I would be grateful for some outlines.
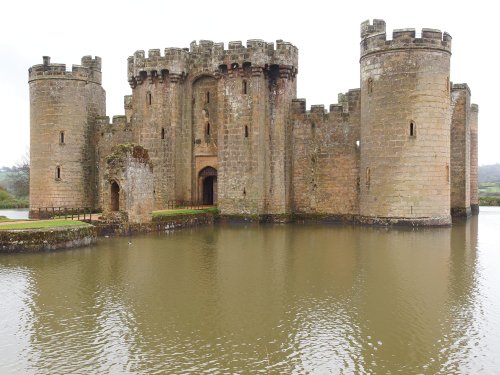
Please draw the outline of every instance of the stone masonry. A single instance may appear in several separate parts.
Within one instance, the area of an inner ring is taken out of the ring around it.
[[[314,104],[308,112],[305,99],[297,99],[298,48],[281,40],[271,44],[260,40],[248,40],[245,47],[241,42],[230,42],[227,49],[220,43],[209,41],[192,42],[189,48],[170,48],[136,52],[128,58],[128,81],[133,92],[124,99],[125,116],[105,117],[105,93],[101,86],[101,59],[86,56],[70,73],[63,64],[51,64],[49,58],[29,69],[31,112],[31,185],[30,208],[33,213],[40,207],[89,207],[106,212],[123,211],[135,222],[148,221],[152,209],[163,209],[178,201],[191,201],[218,206],[222,216],[244,217],[256,220],[287,221],[295,217],[326,216],[342,220],[379,224],[450,225],[452,215],[467,216],[478,211],[477,182],[477,140],[478,106],[470,103],[470,88],[465,84],[453,85],[450,81],[451,35],[434,29],[423,29],[418,35],[414,29],[395,30],[389,40],[383,20],[361,23],[360,87],[338,95],[338,102],[328,108]],[[119,173],[110,169],[110,155],[131,144],[147,154],[147,162],[126,157]],[[135,204],[116,201],[117,193],[133,197]]]

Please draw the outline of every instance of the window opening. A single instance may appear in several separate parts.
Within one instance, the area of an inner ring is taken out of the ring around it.
[[[368,80],[368,94],[372,94],[373,90],[373,80],[374,79],[370,78]]]
[[[245,138],[248,138],[248,126],[245,125]]]
[[[61,131],[60,134],[60,140],[59,138],[60,144],[64,144],[65,142],[65,136],[64,131]]]
[[[153,104],[152,103],[152,96],[151,92],[147,92],[146,97],[148,106],[149,105]]]
[[[56,179],[60,179],[61,177],[61,170],[60,166],[57,166],[56,169]]]
[[[165,139],[165,130],[163,127],[161,130],[161,139]]]
[[[415,137],[416,135],[416,127],[414,122],[412,122],[414,121],[410,122],[410,137]]]
[[[243,80],[243,94],[246,95],[247,93],[247,81],[245,80]]]
[[[206,103],[210,103],[210,92],[206,92]]]

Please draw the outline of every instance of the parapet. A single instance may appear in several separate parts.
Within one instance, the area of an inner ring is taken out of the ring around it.
[[[165,48],[163,57],[159,49],[150,49],[146,58],[145,51],[141,50],[136,51],[133,56],[128,57],[128,78],[129,84],[133,87],[147,79],[151,80],[157,78],[161,81],[169,77],[172,80],[184,77],[188,70],[189,56],[189,52],[184,49],[176,48]]]
[[[112,121],[110,123],[110,116],[105,116],[97,117],[96,122],[96,132],[100,134],[102,138],[106,134],[113,134],[120,131],[124,131],[126,132],[132,130],[131,125],[128,121],[126,115],[116,115],[112,117]]]
[[[418,38],[415,29],[395,29],[392,34],[392,39],[387,39],[385,22],[382,20],[374,20],[372,25],[368,20],[361,24],[361,58],[373,53],[390,51],[391,50],[416,49],[430,49],[443,51],[451,54],[451,44],[452,38],[447,32],[442,33],[440,30],[423,28]]]
[[[134,55],[128,58],[128,78],[130,85],[134,87],[147,79],[153,79],[157,78],[161,81],[171,76],[183,78],[189,73],[199,74],[204,73],[216,75],[236,71],[243,71],[248,73],[260,71],[276,64],[279,68],[287,71],[286,77],[290,72],[293,76],[297,73],[298,61],[298,49],[290,43],[280,40],[276,40],[276,46],[272,43],[268,43],[258,39],[247,40],[246,46],[240,41],[229,42],[228,49],[224,49],[224,44],[206,40],[193,41],[188,48],[166,48],[163,57],[158,49],[149,50],[147,58],[144,51],[136,51]]]
[[[310,111],[307,111],[306,103],[306,99],[292,99],[292,113],[299,115],[303,115],[307,116],[314,115],[343,114],[344,116],[348,116],[350,112],[350,107],[349,103],[351,103],[351,106],[356,107],[356,103],[360,102],[360,89],[351,89],[346,93],[338,93],[338,104],[330,104],[329,111],[324,108],[326,107],[322,104],[318,105],[311,105]]]
[[[71,71],[66,71],[66,65],[64,64],[50,63],[50,56],[43,56],[43,63],[41,64],[35,65],[29,68],[29,82],[37,80],[52,79],[81,80],[98,84],[102,84],[102,78],[101,67],[102,63],[100,57],[93,58],[90,56],[84,56],[81,60],[81,65],[72,65]]]

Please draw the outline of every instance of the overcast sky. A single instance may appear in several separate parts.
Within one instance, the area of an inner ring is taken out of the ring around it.
[[[336,103],[338,93],[359,87],[359,25],[366,19],[380,18],[386,20],[388,32],[396,28],[434,28],[449,32],[453,38],[450,79],[455,83],[468,83],[472,92],[472,102],[479,104],[479,165],[500,163],[500,127],[495,118],[495,91],[499,86],[496,53],[496,11],[484,1],[463,5],[456,1],[327,1],[223,1],[132,1],[108,2],[104,0],[68,1],[8,1],[3,6],[0,27],[0,103],[1,107],[0,166],[9,166],[19,161],[29,148],[29,112],[28,67],[42,63],[42,55],[49,55],[52,63],[78,64],[83,55],[97,55],[103,59],[103,86],[107,93],[107,116],[123,114],[123,96],[132,93],[127,81],[127,57],[137,50],[171,47],[189,47],[190,41],[203,39],[226,43],[237,40],[260,39],[270,42],[281,39],[295,44],[299,49],[298,97],[307,99],[307,105]]]

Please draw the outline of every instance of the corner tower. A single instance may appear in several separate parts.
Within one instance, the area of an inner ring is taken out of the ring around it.
[[[30,188],[30,216],[36,215],[37,209],[43,207],[62,207],[66,208],[89,207],[94,208],[94,198],[96,194],[95,148],[93,137],[96,118],[105,114],[105,93],[101,85],[101,61],[99,57],[84,56],[81,60],[81,65],[73,65],[71,71],[66,71],[65,64],[50,64],[50,57],[45,56],[42,64],[33,66],[29,70],[30,102],[30,161],[31,165]]]
[[[368,21],[361,24],[361,56],[360,61],[361,107],[360,196],[360,213],[363,220],[374,223],[380,222],[405,223],[416,225],[445,225],[451,223],[450,206],[450,128],[451,121],[449,76],[450,72],[451,38],[449,34],[433,29],[423,29],[418,38],[414,29],[394,30],[392,40],[387,40],[385,22],[381,20],[374,20],[372,24]]]

